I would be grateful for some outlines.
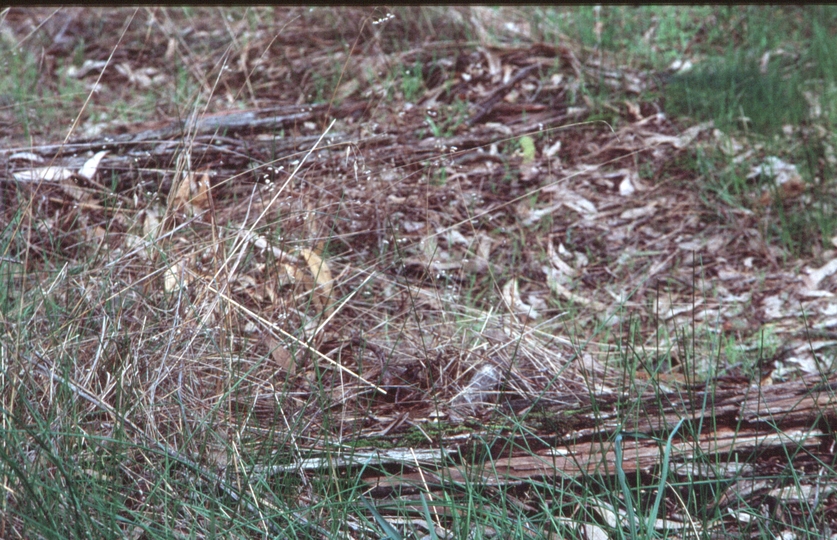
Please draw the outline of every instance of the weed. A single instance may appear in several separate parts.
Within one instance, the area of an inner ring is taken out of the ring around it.
[[[405,67],[402,76],[401,89],[405,100],[409,102],[414,102],[421,94],[424,90],[424,82],[422,74],[422,67],[420,63],[416,62],[412,67]]]

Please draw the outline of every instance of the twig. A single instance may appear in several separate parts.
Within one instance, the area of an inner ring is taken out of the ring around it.
[[[497,89],[478,105],[478,112],[471,118],[467,121],[467,125],[472,126],[488,114],[493,108],[513,87],[517,83],[530,73],[539,67],[539,64],[534,64],[520,70],[511,80]]]

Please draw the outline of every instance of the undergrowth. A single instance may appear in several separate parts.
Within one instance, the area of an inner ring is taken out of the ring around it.
[[[0,181],[0,485],[0,538],[286,537],[291,538],[622,538],[823,535],[835,526],[832,430],[834,342],[829,333],[828,273],[803,292],[790,286],[792,271],[833,261],[833,18],[832,8],[603,7],[567,8],[280,8],[6,9],[0,16],[5,63],[0,77],[6,170]],[[775,182],[775,169],[752,172],[771,155],[797,166],[796,192]],[[684,143],[687,130],[709,120]]]

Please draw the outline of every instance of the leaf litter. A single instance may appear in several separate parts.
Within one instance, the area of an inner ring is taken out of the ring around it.
[[[75,314],[121,330],[128,342],[117,365],[103,361],[93,346],[78,344],[67,381],[82,381],[90,411],[113,400],[115,376],[136,390],[130,420],[165,441],[213,417],[218,432],[252,429],[254,439],[277,424],[301,426],[296,437],[345,444],[374,435],[397,446],[405,434],[439,425],[465,426],[547,406],[578,410],[614,395],[643,396],[644,389],[626,386],[612,359],[625,342],[609,343],[601,328],[616,336],[630,328],[636,346],[652,352],[638,374],[669,388],[717,378],[768,385],[832,376],[837,337],[835,260],[796,260],[764,240],[762,211],[706,200],[693,184],[701,179],[677,164],[695,148],[712,145],[737,156],[748,150],[710,124],[678,125],[643,93],[654,83],[571,45],[495,45],[425,39],[415,48],[400,52],[392,44],[402,20],[370,30],[363,7],[312,13],[294,7],[273,10],[283,32],[252,31],[242,19],[224,30],[192,17],[187,32],[165,10],[148,8],[143,15],[151,33],[132,28],[134,40],[117,49],[113,70],[104,67],[116,39],[105,33],[93,37],[78,9],[63,9],[38,31],[38,10],[12,10],[3,24],[19,23],[13,33],[34,40],[54,36],[59,19],[68,22],[62,36],[87,40],[83,65],[57,66],[69,54],[55,37],[51,76],[97,83],[91,108],[112,99],[134,105],[143,93],[171,87],[173,74],[165,65],[177,58],[198,81],[187,121],[168,99],[141,123],[84,118],[79,137],[61,144],[62,136],[44,129],[29,142],[14,135],[5,137],[3,198],[28,201],[22,209],[4,204],[4,227],[23,211],[22,242],[8,244],[1,263],[14,259],[14,296],[20,302],[44,272],[55,272],[56,264],[85,271],[71,280],[79,293]],[[594,73],[607,86],[627,90],[630,99],[601,105],[575,95]],[[795,166],[770,156],[750,176],[775,175],[778,187],[798,181]],[[54,362],[59,345],[46,335],[27,344],[43,362]],[[592,420],[556,429],[578,441],[597,429]],[[123,10],[90,10],[102,14],[104,26],[121,28]],[[381,496],[385,482],[407,494],[408,474],[403,480],[369,479]],[[249,37],[230,44],[224,57],[198,52],[227,42],[231,34]],[[397,66],[411,66],[424,82],[413,91]],[[660,336],[680,336],[688,328],[691,351],[678,337],[660,347]],[[612,109],[615,123],[590,119],[601,109]],[[805,449],[821,444],[813,437],[797,439]],[[351,22],[346,29],[328,22],[331,16]],[[729,342],[752,345],[741,352],[724,346]],[[782,194],[789,204],[801,193]]]

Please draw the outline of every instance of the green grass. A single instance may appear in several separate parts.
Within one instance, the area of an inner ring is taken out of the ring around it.
[[[714,65],[700,68],[674,77],[668,82],[666,97],[667,109],[676,115],[690,117],[701,121],[714,120],[716,125],[726,131],[752,131],[769,136],[781,131],[782,126],[789,124],[797,125],[807,117],[807,107],[798,88],[801,77],[797,72],[783,73],[777,68],[771,68],[767,74],[762,74],[755,61],[743,59],[733,53],[733,58],[721,60]]]
[[[687,123],[713,120],[716,127],[737,137],[746,136],[745,150],[758,144],[760,151],[732,171],[704,177],[707,187],[723,200],[747,207],[770,186],[770,178],[758,183],[741,181],[741,175],[767,155],[775,155],[798,165],[811,195],[789,207],[786,201],[776,200],[765,220],[769,236],[792,254],[811,254],[826,248],[837,229],[834,207],[832,160],[826,156],[825,145],[833,149],[833,125],[837,103],[837,63],[833,55],[837,42],[833,30],[837,12],[832,6],[805,7],[779,6],[770,8],[750,6],[718,7],[642,6],[638,7],[606,6],[570,8],[537,8],[528,15],[534,34],[545,41],[560,43],[564,35],[578,40],[588,47],[613,56],[618,64],[662,73],[675,61],[693,61],[694,67],[688,71],[662,75],[666,112],[676,119]],[[620,121],[601,104],[623,98],[617,94],[593,90],[594,116],[619,125]],[[781,134],[784,126],[817,126],[816,133],[790,144]],[[698,146],[694,151],[700,160],[727,161],[720,167],[727,170],[733,157]],[[818,116],[811,117],[812,99],[818,104]],[[772,54],[763,66],[766,53]]]

